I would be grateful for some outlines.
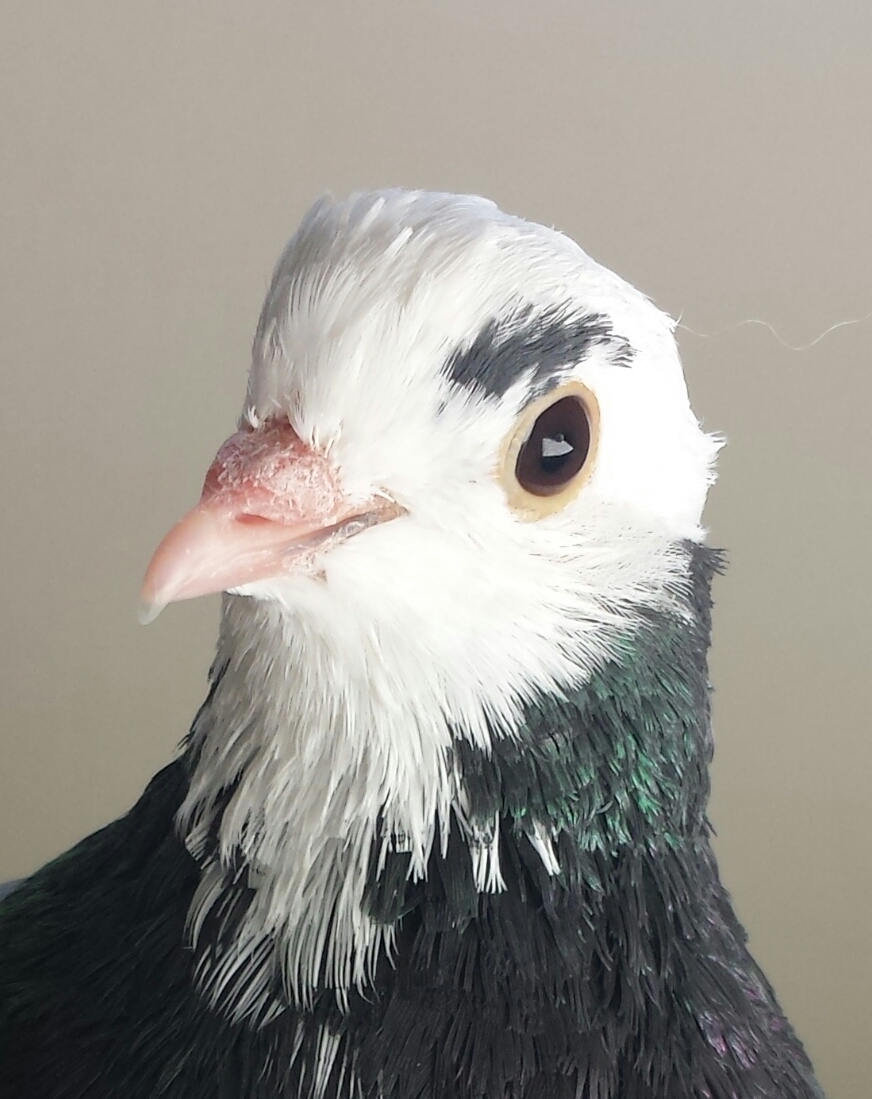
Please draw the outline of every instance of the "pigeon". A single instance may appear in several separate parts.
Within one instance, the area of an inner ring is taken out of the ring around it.
[[[706,813],[712,745],[708,667],[712,579],[723,565],[700,520],[722,438],[705,432],[691,410],[670,318],[559,232],[510,215],[483,198],[395,189],[316,202],[281,255],[258,324],[241,420],[207,472],[200,501],[161,541],[142,584],[146,618],[175,601],[221,591],[223,612],[208,693],[176,758],[155,776],[131,810],[16,886],[0,905],[0,1098],[25,1099],[822,1099],[810,1062],[748,947],[716,865]]]

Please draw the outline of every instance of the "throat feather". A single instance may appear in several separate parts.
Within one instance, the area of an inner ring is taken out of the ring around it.
[[[330,659],[313,656],[310,637],[307,661],[296,664],[310,673],[305,683],[289,677],[287,663],[264,657],[264,636],[293,656],[300,640],[286,635],[286,624],[270,605],[230,600],[225,610],[212,691],[193,726],[188,751],[193,777],[176,823],[188,849],[201,866],[201,879],[189,912],[188,933],[199,957],[199,979],[212,1000],[238,1016],[261,1015],[275,999],[306,1006],[319,988],[335,988],[343,1000],[350,989],[368,985],[380,955],[392,947],[393,929],[372,919],[363,904],[367,881],[375,871],[379,850],[405,852],[411,876],[423,877],[434,841],[444,841],[455,779],[449,769],[448,730],[393,709],[390,723],[374,711],[374,695],[366,682],[337,684]],[[246,641],[255,630],[261,640],[257,648]],[[312,680],[320,667],[325,681]]]

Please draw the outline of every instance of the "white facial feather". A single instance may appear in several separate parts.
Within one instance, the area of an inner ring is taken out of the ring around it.
[[[322,553],[312,574],[254,584],[226,598],[218,659],[229,667],[193,731],[200,757],[178,824],[192,851],[204,856],[207,831],[218,832],[218,859],[205,871],[189,917],[194,938],[230,878],[234,853],[241,853],[256,891],[231,958],[202,958],[202,981],[240,1016],[267,1011],[269,973],[279,972],[292,999],[305,1004],[315,987],[364,987],[381,950],[391,947],[391,930],[372,923],[362,904],[371,859],[392,848],[411,852],[410,875],[423,876],[434,842],[445,844],[453,813],[467,837],[479,889],[502,889],[495,832],[468,818],[462,786],[451,765],[451,741],[461,735],[482,746],[517,727],[524,701],[586,679],[636,624],[639,609],[669,604],[685,578],[681,541],[701,538],[700,515],[720,440],[702,433],[689,405],[670,320],[640,294],[556,232],[512,218],[482,199],[395,191],[313,206],[279,262],[258,328],[244,416],[251,423],[284,415],[302,438],[331,455],[347,492],[361,501],[381,491],[401,503],[409,513]],[[450,382],[444,365],[489,323],[528,307],[604,315],[633,352],[630,365],[617,365],[605,345],[596,345],[564,374],[585,384],[600,404],[601,432],[592,474],[578,496],[561,511],[533,523],[517,519],[495,474],[502,446],[530,396],[530,378],[521,376],[500,396]],[[537,847],[549,873],[560,872],[544,826]],[[224,790],[236,784],[228,806],[220,808]]]

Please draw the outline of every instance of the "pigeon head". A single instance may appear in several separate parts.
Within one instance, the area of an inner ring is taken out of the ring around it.
[[[481,198],[392,191],[315,204],[279,260],[258,327],[240,431],[224,444],[206,480],[202,502],[166,540],[152,563],[142,594],[151,605],[223,589],[271,608],[289,631],[303,631],[332,667],[385,684],[392,695],[418,694],[418,703],[480,737],[486,717],[508,720],[516,699],[586,674],[610,650],[640,607],[669,600],[683,568],[674,547],[701,536],[700,517],[718,442],[702,432],[690,408],[669,319],[632,287],[597,264],[559,232],[511,217]]]
[[[272,973],[279,970],[289,995],[301,1003],[320,986],[346,990],[365,985],[396,927],[371,917],[365,897],[391,856],[403,853],[408,880],[424,880],[434,845],[444,853],[453,829],[467,837],[479,889],[501,890],[497,829],[476,817],[457,751],[461,743],[483,750],[519,734],[536,699],[566,697],[618,653],[653,610],[684,615],[689,575],[687,543],[701,539],[700,516],[719,440],[704,433],[691,412],[669,318],[562,234],[504,214],[482,198],[389,191],[315,204],[279,260],[257,329],[247,393],[238,431],[224,444],[207,475],[201,501],[162,542],[148,570],[142,597],[155,607],[210,591],[227,591],[209,699],[196,719],[189,742],[191,781],[177,824],[202,873],[189,917],[192,939],[218,937],[202,954],[203,984],[241,1013],[263,1010]],[[555,865],[549,838],[534,832],[544,864]],[[215,945],[222,936],[235,942],[231,953]]]

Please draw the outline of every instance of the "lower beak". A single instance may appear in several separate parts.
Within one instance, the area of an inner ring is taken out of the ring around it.
[[[207,475],[200,502],[170,530],[153,554],[141,588],[142,621],[152,621],[168,603],[215,592],[233,590],[253,582],[291,574],[310,566],[318,550],[322,551],[380,523],[404,514],[404,509],[385,497],[353,502],[342,492],[336,470],[325,457],[302,442],[287,423],[270,422],[259,429],[238,432],[224,443]]]

